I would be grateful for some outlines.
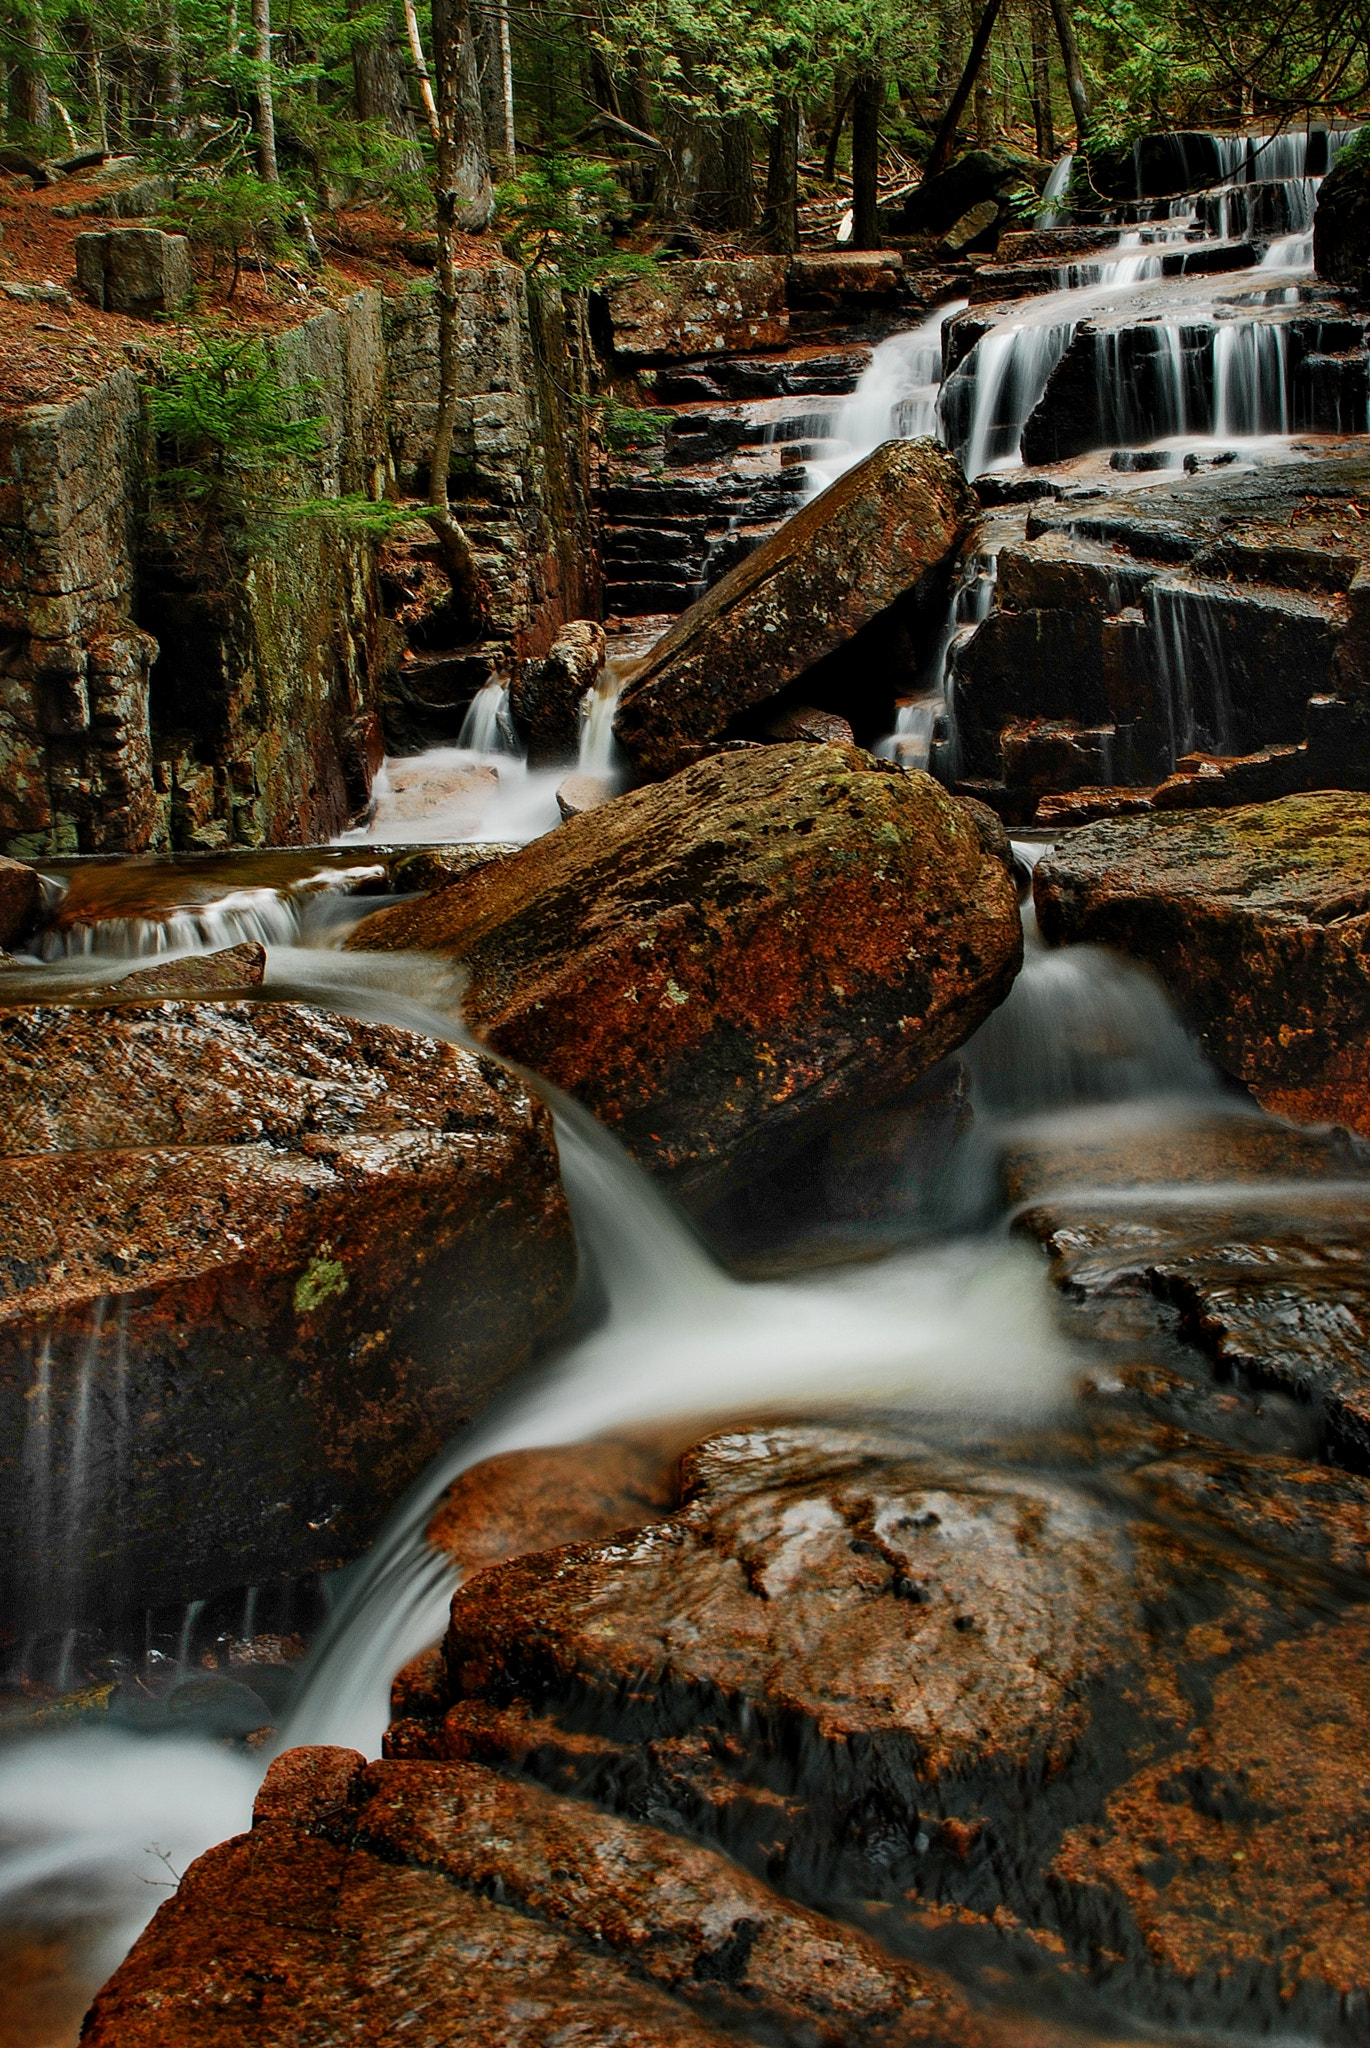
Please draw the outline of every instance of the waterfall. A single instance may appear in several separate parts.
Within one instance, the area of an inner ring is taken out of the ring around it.
[[[458,748],[477,753],[521,757],[523,751],[514,728],[510,708],[508,684],[493,676],[476,695],[467,712],[458,736]]]
[[[1057,161],[1049,175],[1042,193],[1042,210],[1039,214],[1037,223],[1040,228],[1049,229],[1057,224],[1057,211],[1055,205],[1069,185],[1075,160],[1074,152],[1067,152]]]
[[[1220,437],[1289,432],[1289,372],[1288,329],[1280,323],[1233,321],[1216,326],[1213,342],[1213,432]]]
[[[996,328],[982,337],[943,388],[938,405],[942,436],[960,459],[967,477],[973,480],[995,467],[1012,466],[1018,459],[1022,432],[1075,332],[1074,324],[1037,323],[1022,323]]]
[[[1232,751],[1233,710],[1223,630],[1216,609],[1216,600],[1227,593],[1157,580],[1145,592],[1144,607],[1155,636],[1166,693],[1172,764],[1179,756],[1198,750],[1222,754]]]
[[[607,667],[592,688],[587,690],[581,702],[577,768],[579,772],[602,777],[612,773],[620,767],[621,757],[612,726],[622,689],[622,680]]]
[[[944,334],[947,323],[966,308],[967,301],[959,300],[942,305],[917,327],[889,337],[877,345],[853,392],[840,405],[829,428],[838,452],[808,465],[810,496],[816,494],[890,438],[936,437],[938,430],[938,397],[941,381]]]
[[[37,958],[47,963],[68,959],[147,959],[193,952],[218,951],[253,941],[267,946],[297,946],[320,942],[329,928],[360,913],[366,906],[354,897],[360,883],[383,878],[385,870],[369,863],[352,868],[324,869],[277,889],[262,887],[227,889],[216,902],[171,910],[165,916],[91,918],[40,934],[33,944]]]

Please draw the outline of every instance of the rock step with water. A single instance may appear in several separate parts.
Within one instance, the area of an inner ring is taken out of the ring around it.
[[[1211,1058],[1270,1110],[1306,1122],[1337,1122],[1370,1133],[1370,983],[1364,960],[1370,929],[1370,796],[1328,792],[1290,796],[1278,802],[1223,810],[1172,811],[1085,826],[1062,841],[1039,865],[1033,882],[1042,931],[1049,941],[1110,944],[1154,967]]]
[[[1355,786],[1370,779],[1370,667],[1362,591],[1369,540],[1360,510],[1370,479],[1365,455],[1349,450],[1333,459],[1150,486],[1125,496],[1041,503],[1018,525],[999,513],[995,609],[954,656],[953,688],[965,786],[1017,822],[1030,822],[1039,801],[1060,793],[1131,785],[1160,807],[1249,801],[1312,786]]]
[[[95,1010],[38,1005],[0,1010],[6,1237],[0,1305],[0,1386],[5,1450],[4,1615],[40,1631],[334,1563],[356,1553],[415,1475],[560,1321],[574,1281],[575,1255],[547,1112],[504,1070],[474,1054],[394,1027],[348,1021],[301,1005],[146,1001]]]
[[[963,1040],[1006,993],[1022,956],[1015,885],[992,833],[926,775],[907,775],[855,749],[803,743],[728,751],[582,815],[456,890],[367,919],[348,942],[358,949],[442,951],[462,961],[469,977],[464,1011],[473,1029],[589,1106],[641,1160],[692,1198],[705,1199],[799,1146],[853,1106],[899,1093]]]
[[[737,565],[683,616],[625,681],[614,730],[636,766],[651,774],[669,773],[729,736],[746,732],[746,717],[796,684],[807,701],[846,718],[864,742],[891,728],[901,652],[905,673],[942,613],[953,560],[979,509],[953,459],[931,441],[885,442]]]
[[[1370,1268],[1365,1243],[1370,1214],[1370,1153],[1344,1132],[1305,1131],[1256,1115],[1189,1110],[1158,1130],[1140,1132],[1123,1111],[1098,1113],[1084,1134],[1024,1134],[1011,1142],[1001,1161],[1006,1193],[1018,1209],[1018,1225],[1049,1251],[1058,1283],[1097,1314],[1111,1303],[1147,1295],[1178,1312],[1178,1335],[1212,1360],[1224,1381],[1276,1392],[1301,1405],[1318,1451],[1360,1471],[1370,1470]],[[1264,1509],[1273,1526],[1284,1512],[1276,1500]]]

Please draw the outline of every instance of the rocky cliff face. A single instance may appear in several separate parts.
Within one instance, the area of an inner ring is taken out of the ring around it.
[[[400,642],[385,617],[372,545],[315,519],[294,524],[287,542],[260,541],[228,577],[151,544],[141,519],[152,455],[138,378],[127,368],[61,406],[29,406],[0,422],[0,847],[23,859],[58,853],[298,843],[332,836],[364,799],[382,750],[381,705]],[[561,621],[594,605],[584,422],[563,394],[585,388],[588,347],[580,310],[531,299],[518,269],[498,260],[461,276],[462,394],[452,469],[453,503],[471,526],[490,590],[490,661],[542,654]],[[302,498],[424,490],[437,382],[436,307],[426,292],[391,300],[370,289],[288,331],[271,345],[283,383],[308,385],[308,408],[325,420],[323,453],[285,487]]]

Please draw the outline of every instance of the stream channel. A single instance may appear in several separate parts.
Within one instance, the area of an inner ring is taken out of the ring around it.
[[[192,1856],[246,1825],[268,1760],[293,1743],[338,1743],[379,1756],[395,1670],[442,1635],[455,1576],[423,1534],[437,1498],[460,1472],[500,1452],[635,1432],[683,1446],[718,1429],[815,1418],[875,1430],[989,1486],[1029,1480],[1101,1527],[1151,1521],[1172,1563],[1163,1633],[1170,1653],[1260,1599],[1292,1638],[1356,1616],[1370,1580],[1262,1527],[1243,1539],[1154,1475],[1182,1430],[1191,1458],[1317,1461],[1317,1432],[1307,1406],[1215,1371],[1176,1308],[1136,1288],[1057,1288],[1005,1161],[1037,1160],[1058,1214],[1109,1206],[1192,1218],[1196,1239],[1239,1211],[1256,1259],[1263,1232],[1313,1231],[1328,1213],[1370,1225],[1370,1177],[1353,1147],[1334,1172],[1269,1165],[1275,1126],[1206,1064],[1147,972],[1094,947],[1043,948],[1026,895],[1027,960],[1010,996],[962,1052],[967,1110],[933,1177],[911,1165],[861,1217],[706,1241],[587,1114],[560,1097],[551,1102],[583,1270],[578,1334],[457,1439],[392,1515],[367,1556],[323,1582],[246,1589],[148,1619],[143,1643],[97,1641],[76,1585],[18,1648],[19,1672],[74,1693],[114,1670],[120,1681],[104,1727],[34,1729],[0,1749],[0,1897],[15,1957],[49,1946],[57,1988],[26,2039],[57,2044]],[[1316,184],[1285,137],[1254,176],[1252,146],[1234,150],[1231,182],[1119,224],[1117,249],[1063,271],[1052,290],[988,311],[955,303],[879,344],[856,389],[821,416],[797,402],[755,461],[774,461],[787,439],[811,440],[810,495],[888,436],[938,435],[1010,504],[1022,437],[1055,369],[1083,329],[1094,334],[1098,414],[1089,451],[1055,471],[1062,491],[1144,490],[1169,470],[1225,462],[1231,474],[1316,453],[1292,331],[1314,293],[1308,240]],[[457,991],[430,959],[340,953],[338,939],[392,890],[387,862],[410,846],[525,842],[556,826],[559,771],[526,768],[495,684],[472,708],[460,746],[384,767],[369,816],[334,849],[226,861],[51,864],[45,872],[68,912],[7,981],[20,998],[116,981],[136,966],[256,940],[269,952],[260,1003],[293,999],[463,1043]],[[1365,1997],[1286,1999],[1254,1954],[1239,1989],[1124,1949],[1091,1974],[1004,1940],[993,1954],[949,1913],[898,1938],[1007,2009],[1046,2018],[1059,2040],[1365,2040]],[[891,758],[943,771],[955,746],[954,659],[993,601],[993,550],[987,541],[958,584],[930,670],[880,743]],[[65,1446],[43,1444],[36,1391],[29,1465],[54,1546],[87,1505],[88,1432],[115,1424],[80,1411]],[[231,1692],[205,1682],[205,1652],[266,1637],[310,1641],[304,1662],[232,1666],[233,1681],[260,1685],[273,1732],[262,1748],[235,1743]],[[618,776],[611,712],[620,676],[654,634],[624,634],[584,716],[580,772]],[[1245,269],[1198,268],[1193,259],[1251,240],[1247,188],[1261,181],[1272,232]],[[998,1878],[1022,1918],[1038,1878],[1024,1868]],[[1212,330],[1206,384],[1194,384],[1194,330]],[[1044,847],[1040,834],[1014,847],[1024,880]],[[818,1903],[861,1918],[842,1882]],[[1364,413],[1335,423],[1339,439],[1366,434]],[[1008,1786],[999,1800],[1046,1798],[1042,1787]],[[1101,453],[1125,443],[1136,455],[1111,470]],[[1133,375],[1143,328],[1149,375]],[[1143,380],[1149,411],[1128,414]]]

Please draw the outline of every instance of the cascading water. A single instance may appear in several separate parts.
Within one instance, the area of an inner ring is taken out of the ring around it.
[[[947,323],[966,308],[965,300],[942,305],[917,327],[887,338],[877,346],[853,393],[842,403],[832,422],[832,437],[838,452],[808,464],[810,496],[839,477],[888,439],[934,436],[938,433],[937,401],[941,385],[944,339]]]
[[[938,403],[942,437],[957,455],[968,478],[975,479],[994,469],[1016,465],[1023,431],[1074,334],[1074,323],[1041,318],[994,329],[979,341],[966,360],[945,383]]]
[[[476,695],[467,712],[458,737],[458,747],[479,754],[509,755],[520,759],[523,752],[513,725],[508,684],[496,677],[487,682]]]
[[[1221,754],[1230,750],[1233,727],[1233,709],[1224,636],[1214,606],[1225,593],[1200,586],[1156,580],[1146,591],[1145,608],[1159,649],[1165,693],[1172,765],[1179,756],[1198,749]]]

